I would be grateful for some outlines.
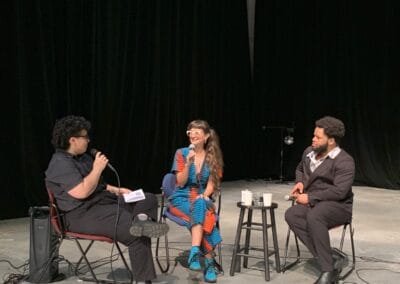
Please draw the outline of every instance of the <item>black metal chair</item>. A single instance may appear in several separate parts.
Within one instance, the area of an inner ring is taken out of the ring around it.
[[[163,178],[161,189],[162,193],[161,204],[161,208],[160,213],[159,222],[166,223],[168,219],[174,222],[180,226],[186,226],[186,221],[179,218],[169,212],[169,204],[168,199],[171,194],[175,191],[176,187],[176,176],[171,173],[167,173]],[[168,234],[164,234],[165,254],[165,265],[162,264],[162,258],[159,253],[160,249],[161,241],[161,237],[157,239],[155,254],[156,261],[162,273],[166,273],[169,271],[171,259],[170,261]],[[219,218],[221,209],[221,194],[218,194],[218,197],[214,201],[216,205],[216,211],[217,218],[216,222],[216,226],[219,230],[220,228]],[[217,248],[218,254],[218,261],[217,266],[220,271],[223,272],[222,265],[222,252],[221,244],[218,244]]]
[[[348,267],[343,271],[341,271],[340,275],[338,280],[343,280],[351,274],[355,268],[356,261],[355,252],[354,237],[353,239],[354,233],[354,229],[352,225],[352,221],[351,221],[344,224],[334,227],[329,230],[336,228],[343,227],[340,242],[339,249],[342,253],[343,249],[343,246],[347,229],[348,227],[349,229],[351,246],[352,254],[351,258],[352,260]],[[294,266],[300,261],[300,252],[298,239],[296,235],[294,235],[295,239],[296,252],[295,261],[288,263],[287,262],[291,230],[292,229],[288,228],[287,236],[285,245],[284,258],[283,264],[281,270],[282,273]],[[296,203],[292,200],[292,206]]]
[[[47,190],[49,198],[50,212],[50,220],[53,228],[55,232],[58,236],[60,240],[60,246],[63,240],[71,240],[75,242],[81,254],[81,256],[76,265],[74,270],[74,274],[81,280],[86,281],[100,283],[133,283],[133,276],[131,271],[128,265],[117,241],[105,236],[72,232],[65,229],[62,217],[62,213],[58,209],[53,193],[48,188]],[[87,255],[92,245],[97,241],[113,244],[116,246],[119,255],[129,275],[129,281],[118,281],[106,279],[99,279],[94,272],[94,270],[87,256]],[[83,262],[86,265],[92,277],[87,277],[83,275],[79,272],[82,267]],[[79,242],[83,240],[89,241],[89,243],[85,249],[82,246],[81,242]]]

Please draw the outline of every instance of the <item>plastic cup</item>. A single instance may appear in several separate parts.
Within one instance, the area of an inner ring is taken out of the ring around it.
[[[263,205],[266,207],[270,207],[272,203],[272,193],[263,193]]]

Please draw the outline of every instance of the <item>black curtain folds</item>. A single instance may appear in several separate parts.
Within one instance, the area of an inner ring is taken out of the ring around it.
[[[240,160],[229,159],[226,163],[225,178],[245,178],[250,167],[246,166],[244,171],[239,165],[247,153],[235,151],[237,146],[228,140],[235,139],[244,148],[248,146],[238,137],[247,136],[250,120],[240,116],[249,113],[251,105],[242,101],[253,96],[247,92],[250,88],[250,74],[246,10],[244,1],[16,1],[9,5],[12,40],[9,49],[16,53],[6,60],[16,81],[8,83],[8,89],[14,92],[7,104],[7,111],[11,119],[3,145],[8,145],[7,159],[11,163],[3,164],[2,173],[11,197],[2,203],[0,218],[26,216],[29,205],[48,203],[43,181],[44,173],[53,151],[50,141],[52,128],[56,119],[68,114],[83,115],[92,122],[91,145],[107,154],[114,167],[118,169],[122,185],[132,188],[141,188],[150,192],[159,192],[162,176],[170,170],[175,149],[188,145],[186,126],[191,120],[199,118],[207,120],[216,130],[220,137],[225,156],[236,155]],[[115,175],[106,172],[109,183],[116,183]]]
[[[2,182],[6,198],[1,200],[0,219],[26,216],[29,205],[47,204],[47,197],[44,185],[44,173],[53,151],[50,141],[52,128],[56,119],[68,114],[83,115],[92,122],[91,145],[107,154],[119,173],[122,185],[158,193],[163,174],[170,170],[175,149],[188,144],[185,132],[187,123],[196,118],[206,119],[219,133],[226,164],[224,180],[277,177],[280,167],[281,132],[272,126],[289,126],[294,128],[295,144],[283,147],[284,175],[290,180],[303,148],[310,143],[314,120],[326,114],[334,115],[345,120],[348,132],[343,145],[355,158],[357,163],[357,181],[370,185],[399,189],[400,134],[396,131],[399,127],[398,103],[399,37],[399,10],[396,3],[384,2],[370,6],[364,2],[361,6],[351,1],[298,1],[292,0],[256,1],[254,81],[251,80],[246,5],[244,0],[206,1],[95,1],[79,0],[57,1],[18,1],[3,2],[0,20],[8,40],[2,43],[1,54],[3,110],[1,114]],[[117,182],[112,173],[106,172],[109,183]]]
[[[396,189],[400,188],[400,135],[397,130],[400,125],[400,117],[398,113],[399,75],[400,22],[399,17],[399,4],[395,1],[385,1],[378,3],[368,3],[356,1],[309,1],[283,0],[281,1],[257,1],[256,6],[255,59],[255,84],[257,105],[265,106],[266,111],[260,113],[259,120],[273,125],[277,123],[288,125],[295,124],[295,137],[298,142],[291,146],[284,164],[289,170],[294,168],[305,146],[310,144],[315,120],[326,115],[336,116],[344,121],[347,131],[342,146],[352,154],[356,162],[356,182],[373,186]]]

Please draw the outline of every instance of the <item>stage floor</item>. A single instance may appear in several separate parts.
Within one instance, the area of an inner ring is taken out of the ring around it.
[[[356,256],[356,268],[344,283],[400,283],[400,190],[390,190],[370,187],[354,186],[355,199],[353,213],[353,221]],[[239,211],[235,203],[241,199],[241,190],[248,188],[254,192],[268,192],[273,193],[273,202],[279,203],[275,214],[276,218],[281,264],[287,231],[287,226],[284,220],[284,212],[292,203],[284,200],[284,196],[288,193],[293,184],[278,184],[261,180],[246,181],[242,180],[222,183],[222,198],[221,229],[223,240],[222,248],[224,275],[219,276],[218,283],[264,283],[264,273],[258,270],[242,268],[240,273],[230,276],[229,272],[233,246],[238,221]],[[8,262],[18,267],[29,261],[29,218],[21,218],[0,221],[0,272],[1,280],[5,281],[9,274],[27,274],[22,268],[14,270]],[[270,258],[272,264],[270,283],[313,283],[318,277],[319,273],[318,269],[303,245],[300,245],[302,259],[301,263],[284,273],[277,273],[274,268],[274,256]],[[163,275],[158,270],[158,278],[152,283],[204,283],[202,273],[192,273],[179,263],[171,273]],[[169,238],[172,258],[176,258],[190,247],[189,234],[186,230],[169,222],[170,226]],[[64,241],[58,254],[74,264],[78,260],[79,254],[74,243],[69,241]],[[111,246],[107,244],[100,244],[93,248],[90,259],[103,258],[108,262],[111,252]],[[75,283],[79,280],[70,272],[66,261],[59,261],[59,272],[64,274],[66,278],[57,283]],[[332,246],[339,247],[341,229],[332,229],[331,234]],[[252,235],[251,242],[253,246],[261,246],[262,242],[261,232],[254,231]],[[111,268],[109,263],[100,267],[96,270],[104,277],[110,277],[109,272]],[[117,261],[112,264],[116,277],[121,276],[124,272],[120,263]],[[263,266],[261,261],[256,259],[249,259],[249,266],[257,268]],[[344,246],[344,252],[351,255],[350,242],[347,234]],[[291,246],[290,254],[294,254],[294,241]],[[259,213],[255,213],[254,218],[261,219]],[[269,237],[269,246],[272,247],[271,237]],[[153,240],[153,249],[156,244]],[[127,259],[127,251],[124,247]]]

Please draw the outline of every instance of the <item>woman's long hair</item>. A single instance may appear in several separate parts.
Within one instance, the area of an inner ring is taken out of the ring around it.
[[[220,148],[219,139],[217,134],[215,130],[209,126],[207,122],[203,120],[194,120],[188,124],[187,129],[188,131],[192,128],[198,128],[203,130],[205,134],[209,134],[210,135],[206,141],[205,145],[205,149],[206,153],[205,159],[210,169],[210,176],[215,185],[216,189],[220,188],[219,187],[224,165],[222,152]]]

